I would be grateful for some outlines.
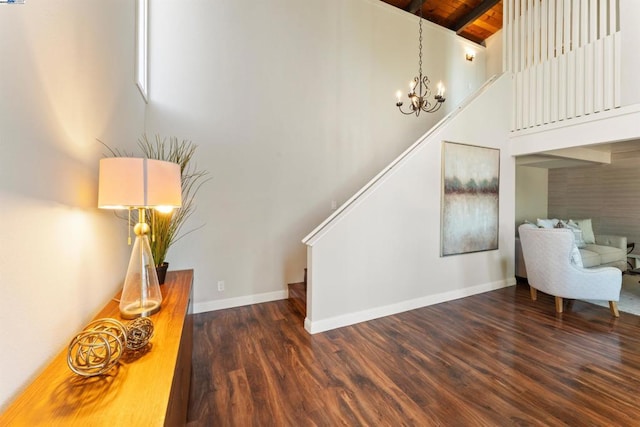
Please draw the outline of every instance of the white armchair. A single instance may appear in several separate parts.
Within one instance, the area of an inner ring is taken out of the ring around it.
[[[622,282],[622,273],[618,268],[612,267],[590,268],[582,268],[580,256],[574,241],[574,233],[567,229],[542,229],[530,224],[524,224],[519,227],[519,231],[524,261],[526,267],[532,300],[537,300],[537,290],[555,296],[556,312],[561,313],[563,309],[563,298],[601,300],[609,301],[609,305],[612,315],[619,317],[617,305],[620,294]]]

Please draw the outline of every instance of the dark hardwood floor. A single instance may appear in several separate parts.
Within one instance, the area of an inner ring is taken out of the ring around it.
[[[553,298],[539,292],[538,302],[530,301],[528,285],[519,285],[311,336],[303,329],[304,305],[299,287],[292,288],[291,299],[195,315],[192,385],[188,418],[190,426],[398,426],[402,425],[433,426],[640,426],[640,318],[623,312],[617,320],[605,308],[579,301],[571,302],[563,314],[556,315]]]

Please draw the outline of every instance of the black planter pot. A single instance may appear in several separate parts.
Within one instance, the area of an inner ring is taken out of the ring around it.
[[[156,266],[156,270],[158,278],[158,281],[159,285],[163,285],[165,281],[166,275],[168,268],[169,263],[168,262],[164,262],[158,266]]]

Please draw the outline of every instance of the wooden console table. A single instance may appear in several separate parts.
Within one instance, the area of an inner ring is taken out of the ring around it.
[[[51,426],[55,425],[74,426],[180,426],[186,423],[190,382],[193,326],[191,297],[193,270],[168,272],[165,284],[161,287],[163,298],[161,310],[150,317],[154,324],[154,335],[151,340],[149,350],[134,360],[127,359],[127,355],[123,356],[118,365],[102,376],[86,378],[78,376],[69,369],[66,362],[67,348],[63,350],[7,409],[0,417],[0,426]],[[112,299],[95,318],[111,317],[124,322],[120,317],[117,303]]]

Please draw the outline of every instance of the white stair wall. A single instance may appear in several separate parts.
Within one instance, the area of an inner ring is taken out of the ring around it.
[[[508,100],[511,95],[511,76],[507,74],[500,77],[468,104],[416,145],[363,192],[306,238],[308,266],[307,316],[304,326],[311,334],[470,295],[513,284],[515,165],[508,146],[510,115]],[[499,232],[499,250],[444,257],[440,257],[441,153],[443,141],[454,142],[501,149]]]

